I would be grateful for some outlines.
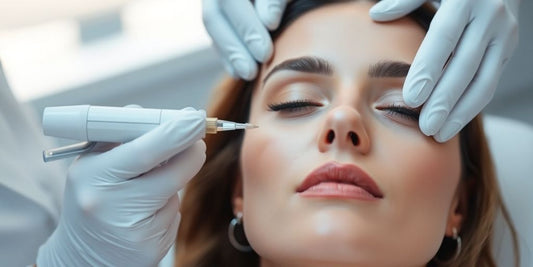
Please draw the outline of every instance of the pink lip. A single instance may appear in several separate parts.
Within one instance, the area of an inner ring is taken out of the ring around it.
[[[383,198],[383,194],[372,178],[357,166],[350,164],[342,164],[334,162],[330,162],[325,164],[311,172],[296,190],[300,196],[311,197],[336,198],[347,198],[363,200],[375,200]]]

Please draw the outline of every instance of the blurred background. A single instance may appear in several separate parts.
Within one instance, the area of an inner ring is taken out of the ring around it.
[[[47,106],[83,104],[120,106],[133,103],[146,107],[160,108],[205,107],[210,90],[223,75],[223,69],[216,54],[210,46],[210,40],[202,25],[200,0],[0,0],[0,57],[15,95],[19,100],[35,107],[39,113]],[[505,72],[493,100],[486,109],[486,113],[517,119],[533,125],[533,15],[533,1],[522,0],[520,11],[520,43]]]

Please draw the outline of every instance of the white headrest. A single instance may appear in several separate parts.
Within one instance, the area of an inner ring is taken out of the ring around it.
[[[484,126],[495,165],[504,201],[507,207],[517,231],[520,245],[521,261],[521,266],[526,267],[533,266],[533,127],[519,121],[493,116],[484,116]],[[513,266],[513,255],[512,244],[509,232],[506,228],[501,217],[497,218],[495,238],[493,244],[498,266]]]

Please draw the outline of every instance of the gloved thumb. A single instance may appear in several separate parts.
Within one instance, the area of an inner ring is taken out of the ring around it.
[[[376,21],[388,21],[397,19],[406,15],[413,11],[417,8],[421,6],[427,0],[383,0],[376,4],[370,9],[369,13],[372,19]]]
[[[262,23],[270,30],[275,30],[279,25],[284,11],[287,3],[290,0],[255,0],[255,6],[257,14]]]

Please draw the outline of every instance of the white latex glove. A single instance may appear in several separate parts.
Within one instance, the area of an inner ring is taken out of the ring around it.
[[[258,69],[256,61],[264,62],[272,56],[273,49],[273,45],[267,29],[273,30],[278,27],[284,10],[289,0],[255,0],[255,11],[253,4],[248,0],[203,0],[203,20],[207,31],[214,41],[214,45],[221,56],[224,67],[232,76],[250,80],[256,77]]]
[[[70,167],[66,184],[63,206],[59,224],[55,231],[47,241],[38,251],[37,266],[155,266],[164,256],[175,240],[180,219],[178,191],[198,172],[205,160],[205,143],[201,139],[205,133],[205,112],[188,108],[181,111],[183,115],[170,122],[163,124],[133,141],[117,146],[106,152],[93,152],[79,157]]]
[[[503,69],[518,43],[518,34],[517,11],[520,0],[443,0],[419,49],[404,84],[403,94],[406,104],[415,107],[425,103],[421,111],[419,126],[425,135],[434,135],[435,141],[444,142],[453,137],[485,107],[492,98]],[[377,21],[388,21],[404,16],[420,6],[426,0],[383,0],[375,5],[370,11],[371,17]],[[443,69],[452,52],[453,54],[445,69]]]

